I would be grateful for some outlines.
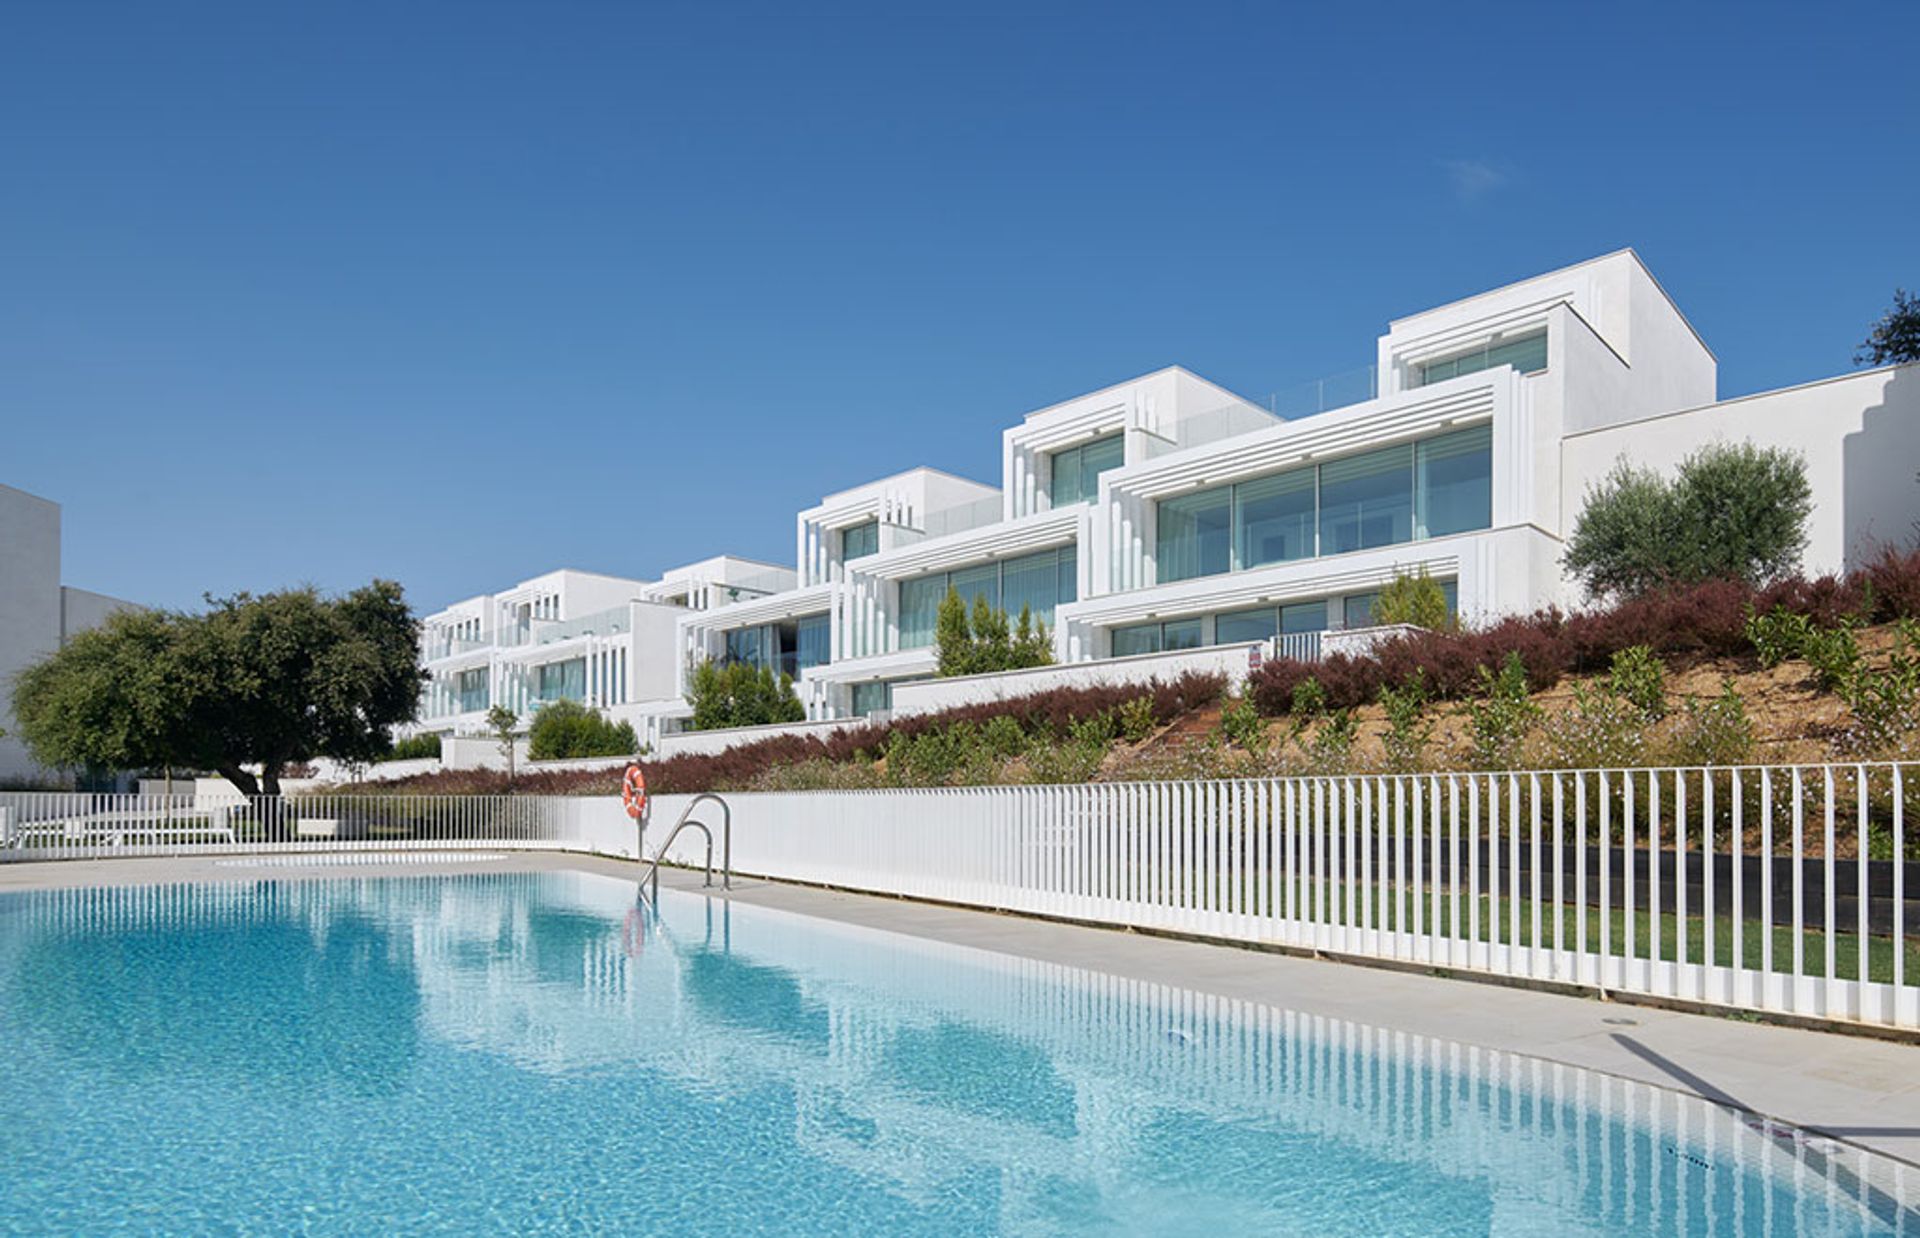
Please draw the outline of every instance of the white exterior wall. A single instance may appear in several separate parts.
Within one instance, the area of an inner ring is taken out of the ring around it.
[[[0,781],[58,781],[59,773],[39,768],[16,737],[11,707],[14,678],[23,669],[60,648],[69,638],[101,623],[116,610],[135,608],[134,604],[96,592],[61,585],[61,510],[59,504],[0,483],[0,733]]]
[[[878,521],[878,551],[882,553],[958,528],[993,522],[1001,493],[994,487],[927,468],[919,468],[826,496],[819,505],[798,514],[796,521],[796,548],[799,588],[842,582],[847,573],[839,537],[844,530],[872,521]]]
[[[1230,689],[1237,689],[1265,652],[1268,642],[1245,642],[1206,648],[1102,660],[1092,665],[1060,665],[1007,672],[946,678],[899,685],[894,689],[892,715],[902,717],[1016,698],[1065,687],[1120,686],[1145,686],[1154,682],[1170,682],[1190,673],[1225,675]]]
[[[1745,441],[1797,451],[1805,457],[1814,502],[1803,568],[1813,574],[1843,571],[1859,565],[1882,544],[1907,545],[1913,540],[1920,502],[1920,363],[1884,368],[1696,408],[1645,417],[1570,436],[1563,442],[1563,505],[1570,519],[1582,508],[1587,492],[1622,459],[1669,474],[1690,454],[1712,443]]]
[[[26,779],[45,776],[16,738],[11,708],[13,678],[23,669],[59,648],[62,636],[62,605],[60,579],[60,505],[0,484],[0,729],[8,733],[0,738],[0,780]]]

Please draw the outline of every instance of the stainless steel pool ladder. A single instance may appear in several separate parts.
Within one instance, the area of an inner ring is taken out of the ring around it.
[[[658,869],[680,832],[689,827],[698,829],[706,840],[705,887],[713,885],[713,834],[706,824],[693,818],[694,811],[704,801],[711,801],[719,806],[722,813],[722,861],[721,866],[722,888],[731,890],[731,808],[722,797],[713,793],[698,793],[688,804],[641,876],[639,886],[641,896],[657,906],[658,884]]]

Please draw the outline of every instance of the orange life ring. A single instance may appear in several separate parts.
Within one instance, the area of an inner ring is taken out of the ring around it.
[[[646,780],[642,767],[636,763],[627,766],[622,782],[622,799],[627,813],[631,819],[640,820],[646,810],[647,796]]]

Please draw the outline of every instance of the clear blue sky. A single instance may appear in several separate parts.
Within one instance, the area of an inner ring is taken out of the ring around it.
[[[994,481],[1001,429],[1035,407],[1175,362],[1251,396],[1367,363],[1388,318],[1630,244],[1639,250],[1718,354],[1724,395],[1840,373],[1897,284],[1920,286],[1917,6],[1299,5],[956,9],[620,4],[95,5],[60,1],[0,11],[0,480],[64,503],[66,582],[156,604],[192,606],[201,593],[399,578],[423,610],[561,565],[640,576],[721,551],[791,562],[794,512],[831,490],[922,463]]]

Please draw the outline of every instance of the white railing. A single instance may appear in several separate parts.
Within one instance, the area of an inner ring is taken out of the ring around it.
[[[167,796],[28,792],[0,794],[0,861],[243,853],[418,850],[470,847],[636,854],[631,826],[622,827],[617,800],[559,796],[468,796],[327,794]]]
[[[732,795],[735,871],[996,909],[1504,976],[1613,992],[1883,1026],[1920,1027],[1920,864],[1889,858],[1910,853],[1920,765],[1433,775],[825,793]],[[655,817],[678,812],[678,797],[664,797]]]
[[[1920,763],[1788,767],[1421,775],[778,794],[731,794],[734,869],[741,873],[1202,937],[1264,944],[1709,1005],[1907,1029],[1920,1026],[1920,864],[1910,821],[1920,810]],[[615,797],[293,795],[271,798],[0,794],[0,860],[254,852],[369,851],[477,847],[637,854],[636,835]],[[658,796],[652,819],[673,821],[688,797]],[[693,862],[690,842],[670,859]]]

